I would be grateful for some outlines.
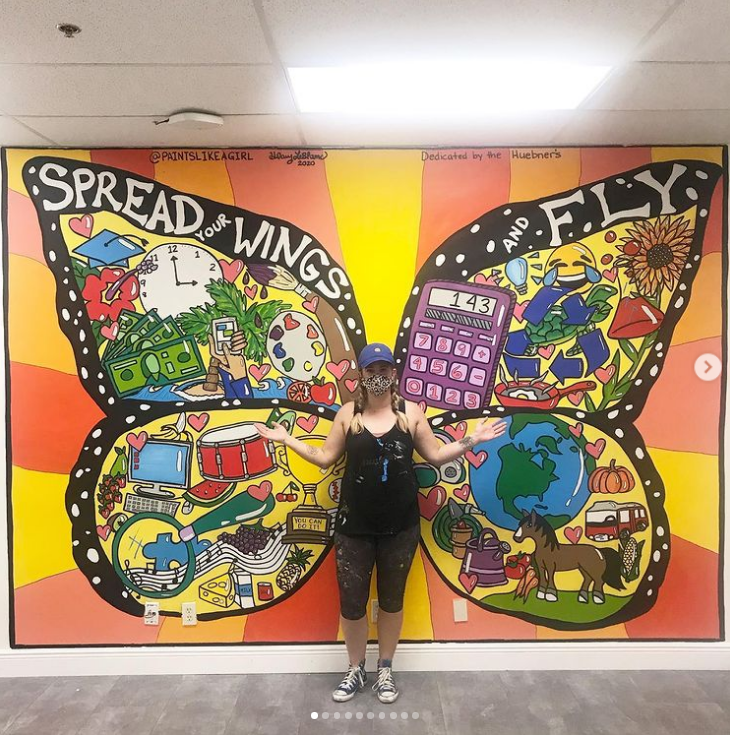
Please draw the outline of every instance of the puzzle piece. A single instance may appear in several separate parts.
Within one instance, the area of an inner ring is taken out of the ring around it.
[[[145,558],[154,560],[155,564],[155,571],[170,571],[170,562],[177,561],[179,566],[188,562],[188,555],[185,542],[172,542],[172,533],[159,533],[155,542],[146,543],[143,547],[143,554]],[[201,553],[211,545],[211,541],[193,539],[192,542],[195,556]]]

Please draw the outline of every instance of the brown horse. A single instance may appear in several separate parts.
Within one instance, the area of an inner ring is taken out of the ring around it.
[[[604,583],[618,590],[625,589],[621,576],[621,557],[614,548],[600,548],[587,544],[577,544],[563,545],[559,543],[556,533],[547,520],[533,509],[531,513],[523,512],[523,516],[513,537],[518,543],[530,537],[536,543],[533,558],[536,564],[539,583],[537,593],[537,598],[552,602],[557,601],[558,593],[555,583],[555,572],[580,570],[583,580],[578,596],[578,602],[588,603],[589,599],[589,588],[593,582],[593,602],[600,604],[604,603]]]

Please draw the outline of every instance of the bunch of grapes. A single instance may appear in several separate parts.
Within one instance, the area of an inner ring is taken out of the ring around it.
[[[271,530],[242,525],[237,530],[235,534],[223,533],[219,535],[218,540],[233,546],[244,554],[252,555],[257,553],[265,547],[271,535]]]
[[[98,511],[103,518],[107,519],[113,510],[116,503],[122,503],[122,495],[121,490],[126,484],[126,480],[123,476],[117,477],[108,474],[104,474],[98,486],[98,491],[96,497],[99,502]]]

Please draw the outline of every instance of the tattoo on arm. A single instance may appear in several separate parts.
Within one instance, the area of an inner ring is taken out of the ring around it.
[[[471,449],[476,443],[474,439],[470,436],[466,436],[459,440],[459,444],[460,444],[467,450]]]
[[[309,445],[307,445],[306,449],[306,453],[311,457],[315,457],[318,455],[319,449],[316,447]]]

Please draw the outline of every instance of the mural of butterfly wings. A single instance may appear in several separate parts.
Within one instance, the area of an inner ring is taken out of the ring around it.
[[[700,259],[710,199],[722,168],[705,162],[679,160],[651,164],[541,200],[505,205],[474,220],[447,239],[423,265],[405,308],[396,347],[404,397],[422,403],[438,436],[447,441],[462,438],[480,419],[503,418],[509,425],[503,437],[473,448],[462,462],[436,473],[421,467],[423,546],[447,585],[487,609],[561,629],[591,629],[623,622],[647,611],[653,604],[669,563],[670,538],[661,479],[634,424],[662,368],[675,327],[687,306]]]
[[[56,303],[60,326],[72,345],[81,382],[106,416],[89,434],[71,475],[65,503],[72,523],[74,559],[99,594],[117,609],[142,616],[144,601],[157,600],[164,615],[179,610],[179,595],[196,596],[201,620],[251,612],[276,603],[294,593],[319,565],[330,546],[342,464],[324,472],[259,436],[254,423],[278,421],[308,444],[321,445],[338,406],[352,397],[356,382],[355,356],[364,343],[364,327],[347,277],[315,238],[290,223],[179,192],[145,178],[105,166],[40,156],[27,162],[23,174],[41,223],[45,258],[57,282]]]
[[[159,600],[162,613],[177,609],[174,599],[196,589],[201,619],[252,612],[287,598],[316,568],[328,550],[341,466],[326,475],[259,438],[251,422],[279,419],[308,441],[321,442],[339,404],[352,398],[356,376],[354,359],[366,332],[348,278],[315,238],[288,222],[185,194],[143,177],[94,164],[38,156],[27,163],[23,175],[41,221],[46,259],[56,278],[59,322],[74,349],[81,381],[107,417],[92,430],[70,478],[66,506],[73,525],[74,559],[102,597],[121,610],[141,616],[145,600]],[[652,606],[670,555],[662,482],[634,425],[661,367],[675,326],[690,299],[710,198],[721,168],[708,163],[677,161],[653,164],[543,200],[509,204],[472,221],[445,241],[422,266],[407,304],[396,346],[402,395],[422,405],[440,441],[461,439],[479,419],[502,417],[510,424],[504,438],[471,448],[464,458],[438,468],[418,463],[424,549],[441,576],[454,590],[487,609],[558,628],[597,628],[636,617]],[[564,565],[566,574],[548,579],[540,570],[546,560]],[[599,561],[582,577],[588,556]]]

